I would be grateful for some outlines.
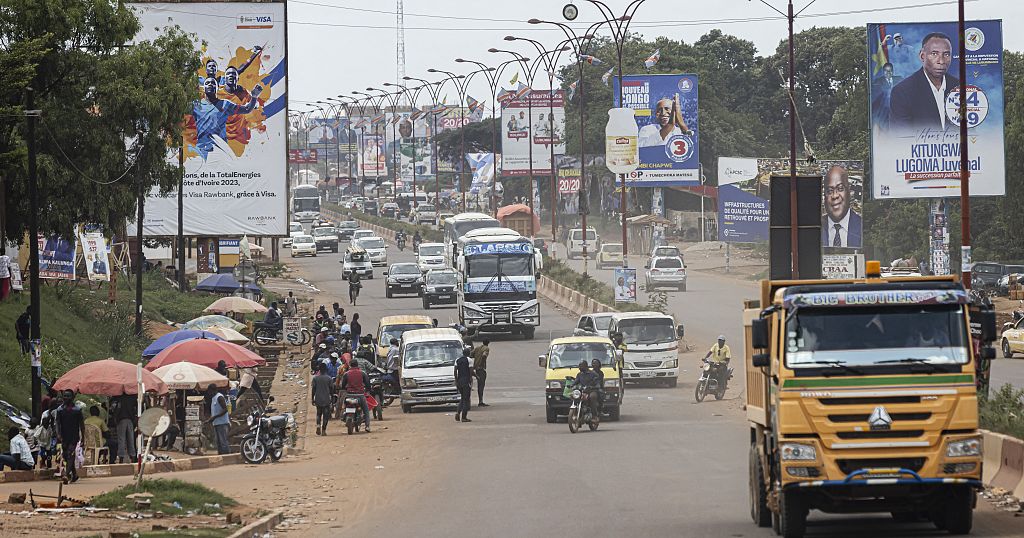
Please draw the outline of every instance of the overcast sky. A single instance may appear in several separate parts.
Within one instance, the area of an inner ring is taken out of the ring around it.
[[[396,81],[396,0],[289,0],[289,101],[293,110],[306,109],[306,102]],[[408,76],[439,80],[427,72],[428,67],[466,73],[467,69],[453,61],[457,56],[492,64],[501,56],[486,52],[490,47],[507,48],[533,56],[528,44],[506,43],[502,38],[509,34],[536,39],[552,48],[564,37],[558,29],[541,30],[524,22],[532,18],[562,21],[561,10],[566,0],[405,0],[405,42],[406,68]],[[786,35],[786,20],[758,0],[648,0],[639,8],[630,29],[649,39],[662,36],[691,43],[713,28],[753,41],[761,55],[773,50]],[[862,26],[869,22],[903,22],[957,20],[957,2],[946,0],[815,0],[797,20],[796,31],[818,26]],[[967,19],[1003,19],[1004,48],[1016,51],[1024,50],[1024,0],[967,0]],[[588,24],[598,20],[598,10],[585,0],[574,0],[580,14],[577,23]],[[490,97],[480,76],[468,92],[483,101]],[[629,0],[604,0],[620,15]],[[785,12],[786,0],[765,0]],[[809,0],[796,0],[796,10],[808,5]],[[448,91],[450,103],[456,101],[455,91]],[[921,6],[894,9],[899,6]]]

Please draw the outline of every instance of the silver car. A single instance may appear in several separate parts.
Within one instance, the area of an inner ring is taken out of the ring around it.
[[[660,287],[673,287],[680,291],[686,291],[686,285],[687,279],[686,268],[681,257],[669,256],[671,257],[656,257],[651,259],[649,266],[646,272],[646,290],[651,291]]]
[[[367,252],[371,263],[375,266],[386,266],[388,262],[387,247],[383,239],[375,236],[371,236],[354,240],[355,245],[363,249]]]

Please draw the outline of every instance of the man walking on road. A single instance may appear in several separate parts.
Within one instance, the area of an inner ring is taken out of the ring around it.
[[[210,423],[213,425],[217,447],[218,454],[222,455],[230,453],[230,447],[228,437],[230,425],[230,419],[228,409],[228,403],[224,394],[217,389],[216,385],[211,383],[207,389],[207,395],[210,399],[211,403],[211,416]]]
[[[76,463],[76,449],[81,440],[85,438],[85,425],[83,413],[77,407],[74,400],[75,394],[72,390],[64,390],[63,395],[63,405],[56,411],[57,436],[62,452],[64,463],[63,477],[64,481],[76,482],[78,478]]]
[[[487,376],[486,367],[487,369],[487,361],[489,354],[489,340],[483,340],[482,345],[474,349],[471,354],[473,361],[473,369],[477,380],[478,402],[478,406],[483,407],[489,406],[489,404],[484,403],[483,398],[484,388]]]
[[[318,370],[319,374],[313,378],[311,385],[312,391],[312,403],[316,407],[317,411],[316,421],[317,427],[316,431],[317,435],[326,435],[326,429],[330,417],[332,398],[332,393],[333,379],[327,375],[327,368],[326,364],[320,363]]]
[[[455,417],[455,421],[468,422],[472,422],[467,416],[471,403],[471,387],[473,374],[469,364],[468,351],[464,349],[462,356],[456,361],[454,369],[454,375],[457,387],[460,394],[460,400]]]

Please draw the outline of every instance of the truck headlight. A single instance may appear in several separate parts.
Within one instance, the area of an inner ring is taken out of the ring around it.
[[[467,303],[463,303],[463,316],[468,319],[486,319],[489,317],[487,313],[484,312],[474,305],[472,306]]]
[[[946,457],[957,457],[980,456],[982,447],[982,442],[980,438],[971,438],[947,442],[946,453]]]
[[[780,445],[780,452],[784,461],[788,460],[811,461],[816,460],[816,451],[815,446],[797,443],[784,443]]]
[[[437,292],[437,288],[432,286],[428,286],[427,288],[426,286],[426,292],[429,293],[435,293]]]
[[[539,315],[540,306],[539,303],[534,303],[534,304],[524,308],[520,309],[517,313],[518,316],[524,316],[533,317]]]
[[[559,381],[555,380],[549,380],[546,384],[548,389],[561,389],[563,384]]]
[[[414,378],[402,378],[401,383],[402,387],[410,389],[417,388],[417,384]]]
[[[610,379],[604,381],[604,386],[610,388],[616,388],[620,386],[620,380],[618,379]]]
[[[678,365],[678,359],[672,359],[674,360],[665,361],[663,367],[666,368],[676,368]]]

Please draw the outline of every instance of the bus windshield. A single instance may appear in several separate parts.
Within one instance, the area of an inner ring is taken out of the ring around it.
[[[452,230],[454,235],[449,239],[455,240],[476,229],[485,228],[500,227],[500,223],[495,219],[481,219],[477,220],[461,221],[452,223]]]
[[[506,255],[488,254],[467,257],[467,278],[489,278],[499,274],[508,277],[531,276],[533,268],[533,255]]]
[[[293,212],[297,213],[300,212],[308,212],[312,211],[317,212],[320,210],[320,203],[319,198],[293,198]]]
[[[969,358],[967,348],[968,342],[962,304],[940,304],[898,307],[802,308],[790,312],[787,317],[786,366],[795,368],[899,366],[915,363],[954,365],[965,364]]]

